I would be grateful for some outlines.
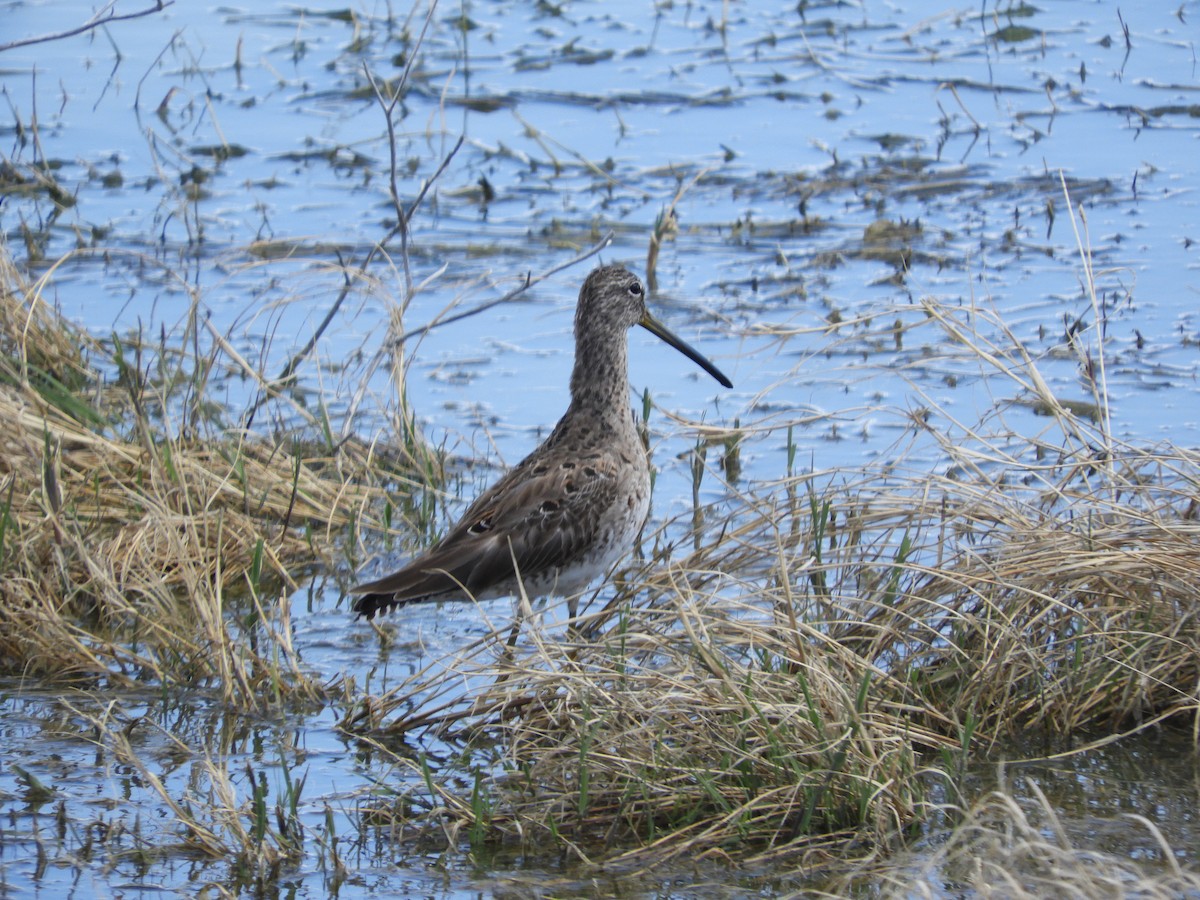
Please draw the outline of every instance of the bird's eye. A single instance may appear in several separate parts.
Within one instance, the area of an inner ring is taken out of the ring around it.
[[[628,288],[629,293],[633,296],[641,296],[643,293],[643,288],[639,281],[635,281],[631,282]]]

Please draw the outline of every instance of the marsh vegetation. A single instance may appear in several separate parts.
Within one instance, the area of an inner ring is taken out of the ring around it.
[[[4,691],[3,886],[54,890],[96,878],[219,896],[350,896],[411,891],[450,896],[486,879],[517,894],[681,896],[816,891],[837,895],[1170,896],[1200,892],[1196,839],[1179,785],[1197,744],[1200,653],[1195,584],[1198,525],[1191,315],[1143,309],[1118,236],[1097,234],[1096,219],[1143,213],[1136,196],[1089,172],[1002,176],[941,155],[991,141],[1049,142],[1052,129],[1000,105],[1009,132],[971,116],[970,80],[946,81],[936,156],[897,133],[873,139],[883,150],[782,169],[744,167],[712,141],[671,167],[601,156],[521,117],[546,108],[615,110],[623,134],[668,111],[689,122],[742,105],[823,106],[832,124],[864,93],[866,13],[802,4],[753,23],[728,10],[656,5],[635,46],[605,46],[616,21],[590,9],[546,7],[525,25],[540,39],[504,51],[501,4],[451,11],[437,7],[227,19],[291,36],[252,66],[238,45],[212,68],[181,29],[149,66],[138,92],[161,79],[194,89],[135,102],[154,164],[134,177],[121,157],[67,164],[44,151],[69,124],[13,109],[12,149],[0,168],[0,408],[0,656]],[[656,470],[655,514],[635,553],[566,620],[563,604],[532,599],[406,611],[377,625],[351,621],[341,591],[360,570],[429,543],[504,459],[558,413],[541,381],[569,326],[569,290],[602,252],[641,260],[667,309],[692,259],[718,256],[687,289],[720,296],[691,325],[738,367],[726,398],[661,369],[636,396]],[[914,22],[888,46],[926,46],[948,33],[1003,72],[1069,40],[1027,6]],[[354,132],[273,157],[226,133],[287,86],[319,110],[353,103]],[[1066,271],[1070,302],[1014,302],[1001,274]],[[105,212],[136,185],[156,203],[150,236]],[[1084,77],[1036,114],[1070,127],[1090,104]],[[628,84],[642,59],[676,55],[677,91]],[[341,191],[370,213],[310,232],[312,208]],[[1195,142],[1187,111],[1164,101],[1135,114]],[[1166,433],[1144,434],[1145,409],[1167,398],[1179,414]],[[842,84],[842,97],[809,95],[789,66]],[[307,83],[307,55],[324,55],[334,101]],[[711,58],[695,46],[715,48],[735,90],[708,92]],[[428,423],[435,410],[476,430],[457,444]],[[1123,752],[1134,770],[1163,772],[1157,788],[1112,775]],[[273,212],[273,190],[296,192],[294,229]],[[508,144],[491,116],[508,109],[527,144]],[[475,354],[436,343],[458,327]],[[602,89],[574,74],[611,63]],[[525,81],[544,72],[565,80],[556,93]],[[126,305],[88,305],[79,295],[128,296]],[[251,96],[236,104],[221,93],[246,79]],[[1112,51],[1136,59],[1137,29]],[[996,75],[993,95],[1025,98]],[[268,172],[232,170],[259,154]]]

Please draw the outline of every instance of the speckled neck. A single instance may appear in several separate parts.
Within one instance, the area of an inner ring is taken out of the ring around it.
[[[586,412],[595,419],[618,425],[629,420],[628,353],[628,340],[627,329],[610,319],[596,317],[593,310],[590,316],[586,301],[581,298],[575,320],[576,355],[570,384],[572,412]]]

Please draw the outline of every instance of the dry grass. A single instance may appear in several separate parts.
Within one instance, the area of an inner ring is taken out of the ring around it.
[[[458,676],[495,678],[487,689],[463,698],[464,706],[441,714],[424,712],[393,727],[436,726],[444,737],[501,742],[504,771],[487,781],[488,808],[463,810],[484,817],[486,828],[537,843],[563,840],[584,856],[608,845],[634,846],[621,863],[735,853],[777,858],[807,852],[831,833],[884,840],[911,819],[915,808],[913,738],[938,743],[937,735],[916,734],[897,709],[870,700],[870,673],[845,654],[801,648],[789,622],[765,620],[710,591],[683,589],[659,607],[625,607],[583,621],[589,633],[572,640],[543,640],[531,621],[528,645],[494,647],[491,665],[458,667]]]
[[[1128,449],[1099,468],[1092,460],[1064,460],[1041,470],[1053,490],[1027,490],[1003,473],[966,481],[925,476],[908,483],[869,472],[859,486],[841,486],[810,497],[809,511],[775,503],[753,514],[735,566],[772,573],[774,602],[797,607],[796,615],[825,638],[887,673],[898,702],[939,710],[937,718],[921,717],[927,727],[940,730],[947,721],[985,741],[1013,731],[1039,727],[1063,736],[1085,729],[1135,727],[1154,718],[1196,712],[1197,644],[1192,586],[1199,529],[1192,516],[1191,486],[1197,461],[1181,451],[1151,453]]]
[[[107,679],[112,684],[155,682],[212,687],[238,707],[255,708],[293,694],[313,696],[325,689],[304,675],[292,644],[287,598],[298,587],[295,577],[321,559],[332,566],[335,536],[379,494],[367,488],[368,450],[350,442],[336,450],[290,441],[276,445],[243,433],[171,425],[167,412],[190,387],[195,410],[205,402],[202,392],[175,379],[152,380],[126,358],[140,347],[104,345],[63,321],[41,299],[42,286],[25,283],[5,253],[0,254],[0,415],[7,424],[0,461],[0,669],[16,673]]]
[[[958,816],[958,822],[935,847],[926,847],[919,862],[907,867],[903,858],[888,870],[875,869],[844,880],[846,891],[857,878],[871,883],[883,898],[935,898],[969,896],[1022,900],[1047,897],[1089,899],[1138,897],[1150,900],[1195,896],[1200,892],[1200,874],[1181,867],[1163,834],[1149,821],[1140,815],[1127,815],[1116,827],[1126,834],[1144,833],[1146,849],[1133,858],[1087,847],[1092,841],[1072,836],[1049,800],[1031,783],[1032,800],[1023,803],[1007,788],[990,792]]]

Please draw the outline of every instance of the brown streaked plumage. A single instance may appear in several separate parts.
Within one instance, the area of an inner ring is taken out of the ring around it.
[[[514,594],[521,585],[530,596],[574,593],[584,587],[629,551],[649,512],[650,477],[648,460],[628,400],[628,329],[639,324],[693,360],[727,388],[732,386],[728,378],[694,349],[666,329],[647,310],[642,283],[623,266],[607,264],[590,272],[580,292],[575,319],[576,354],[570,385],[571,403],[548,439],[474,501],[459,521],[437,544],[393,574],[353,587],[355,612],[370,619],[379,611],[425,600],[484,598]]]

